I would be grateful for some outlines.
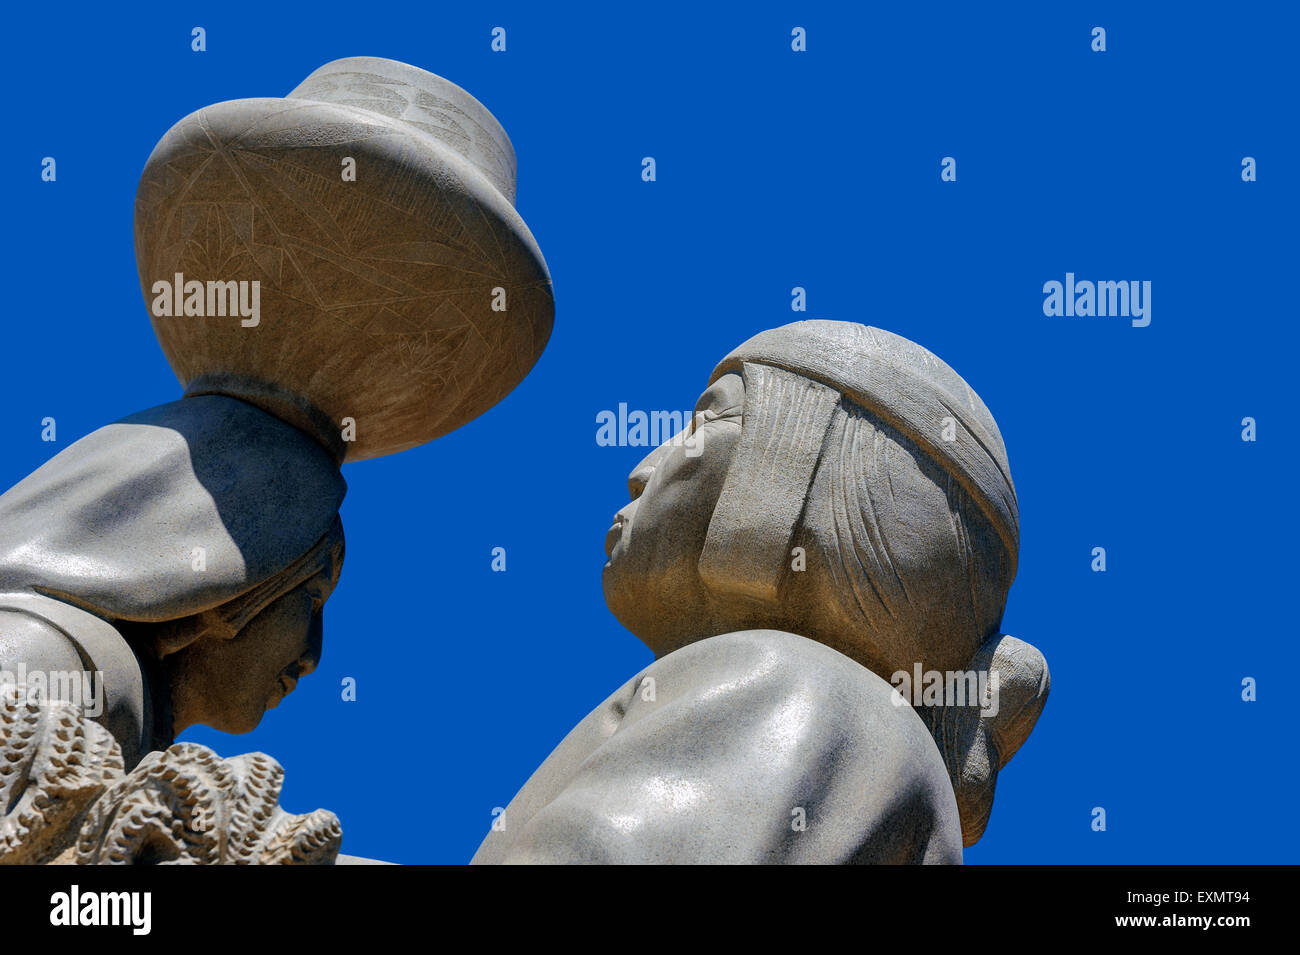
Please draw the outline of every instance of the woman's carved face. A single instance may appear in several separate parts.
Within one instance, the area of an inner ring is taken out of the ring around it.
[[[205,636],[167,658],[171,675],[173,726],[176,732],[198,722],[229,733],[248,733],[258,726],[266,710],[276,707],[295,687],[298,679],[316,669],[322,650],[323,631],[322,608],[334,585],[333,575],[325,571],[271,602],[232,639]]]

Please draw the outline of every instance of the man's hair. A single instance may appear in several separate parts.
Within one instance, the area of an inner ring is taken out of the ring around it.
[[[926,669],[959,669],[999,626],[1018,558],[1019,526],[1018,506],[1001,435],[985,404],[955,371],[920,345],[881,330],[846,322],[806,321],[759,333],[716,366],[712,382],[727,374],[743,374],[745,393],[741,434],[713,514],[699,562],[700,577],[734,623],[790,629],[841,650],[884,676],[919,663]],[[801,573],[797,548],[804,548],[808,572]]]
[[[964,666],[975,649],[999,628],[1012,578],[1012,554],[960,482],[908,437],[854,403],[843,399],[833,413],[795,537],[800,546],[819,552],[830,576],[821,595],[827,623],[840,631],[839,639],[854,641],[857,658],[869,660],[890,673],[914,663],[940,670]],[[782,590],[799,585],[797,572],[787,574]]]

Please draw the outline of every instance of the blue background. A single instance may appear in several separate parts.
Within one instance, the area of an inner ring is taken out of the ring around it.
[[[603,536],[643,449],[597,447],[594,415],[603,408],[690,409],[717,359],[751,334],[804,316],[856,320],[887,328],[931,348],[965,376],[995,414],[1008,448],[1022,513],[1022,549],[1003,629],[1041,647],[1053,669],[1053,694],[1034,734],[1001,778],[990,826],[967,862],[1296,862],[1294,687],[1297,659],[1292,583],[1298,517],[1284,487],[1294,465],[1296,19],[1293,5],[1079,4],[865,6],[745,5],[734,13],[662,2],[593,12],[528,4],[209,4],[87,11],[25,4],[11,11],[3,43],[6,84],[7,306],[0,385],[0,486],[8,487],[69,443],[109,421],[180,394],[151,331],[133,260],[132,205],[137,178],[155,142],[180,117],[217,100],[284,95],[321,63],[351,54],[393,57],[447,76],[488,105],[510,134],[519,158],[518,207],[549,261],[557,300],[556,331],[535,370],[505,401],[459,432],[398,456],[345,466],[348,563],[328,610],[322,667],[248,737],[187,731],[225,756],[261,748],[285,764],[287,809],[332,808],[345,825],[344,852],[408,863],[468,861],[492,819],[572,725],[652,658],[602,605]],[[1042,285],[1070,270],[1080,278],[1151,280],[1152,324],[1139,330],[1122,319],[1044,317]],[[790,289],[808,288],[808,316],[790,312]],[[208,52],[190,52],[190,27],[206,27]],[[940,182],[941,157],[957,158],[958,182]],[[58,159],[57,183],[40,181],[41,157]],[[58,419],[58,443],[40,441],[42,417]],[[490,572],[493,546],[507,547],[508,572]],[[491,27],[507,28],[508,52],[490,51]],[[1092,547],[1107,548],[1108,572],[1090,572]],[[1259,702],[1240,701],[1244,676],[1259,680]],[[793,26],[808,29],[808,52],[790,51]],[[1259,420],[1258,443],[1240,440],[1245,415]],[[1257,157],[1259,182],[1240,180],[1245,155]],[[1090,51],[1095,25],[1108,29],[1108,51]],[[645,155],[658,160],[658,182],[640,180]],[[1108,831],[1091,831],[1092,807],[1106,808]],[[358,701],[341,701],[340,682],[357,678]]]

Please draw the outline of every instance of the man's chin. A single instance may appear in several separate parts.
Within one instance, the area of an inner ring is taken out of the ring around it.
[[[621,568],[611,560],[607,561],[602,569],[602,590],[606,607],[621,624],[631,630],[632,615],[630,611],[636,604],[623,586]]]
[[[609,578],[606,576],[604,592],[607,608],[620,624],[634,635],[639,640],[659,655],[659,646],[662,642],[659,627],[653,617],[645,612],[645,604],[628,594],[608,585]]]
[[[617,611],[615,610],[617,585],[619,570],[615,567],[612,558],[605,562],[602,568],[601,576],[602,590],[607,608],[618,617]]]

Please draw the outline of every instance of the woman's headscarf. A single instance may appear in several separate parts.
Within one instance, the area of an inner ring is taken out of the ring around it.
[[[87,434],[0,497],[0,592],[35,592],[62,600],[109,620],[161,623],[223,608],[220,618],[236,631],[263,607],[341,555],[341,527],[336,516],[347,487],[333,458],[311,438],[267,413],[236,399],[213,395],[186,398],[140,412]]]

